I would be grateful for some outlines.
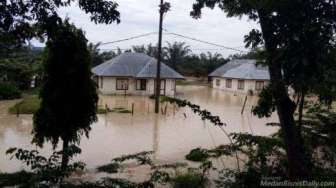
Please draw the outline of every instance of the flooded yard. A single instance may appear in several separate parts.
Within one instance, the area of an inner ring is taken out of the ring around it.
[[[103,106],[107,105],[110,109],[121,107],[127,109],[131,109],[134,103],[134,115],[127,113],[109,113],[105,115],[99,115],[98,121],[92,125],[92,130],[89,138],[83,137],[80,146],[82,149],[82,154],[75,159],[86,163],[89,169],[109,162],[112,158],[117,157],[123,154],[130,154],[145,151],[155,151],[154,158],[155,162],[170,162],[183,161],[186,154],[192,149],[197,147],[212,148],[222,144],[228,143],[228,140],[218,127],[214,127],[208,122],[203,121],[196,115],[186,108],[177,109],[172,105],[167,105],[167,113],[158,115],[153,113],[154,106],[154,101],[144,96],[101,96],[99,105]],[[247,132],[258,135],[267,135],[271,134],[275,131],[275,127],[266,127],[265,123],[278,121],[276,116],[266,119],[259,119],[251,114],[251,107],[257,103],[257,97],[248,97],[246,106],[243,116],[241,112],[245,97],[222,91],[209,88],[205,86],[177,86],[178,93],[177,97],[189,100],[193,103],[200,105],[202,109],[207,109],[215,115],[220,116],[221,120],[228,125],[224,128],[229,132]],[[36,147],[31,145],[32,115],[22,115],[19,117],[7,114],[7,108],[15,103],[15,101],[7,101],[5,102],[0,102],[0,171],[5,172],[11,172],[22,169],[25,166],[15,160],[10,160],[8,156],[5,156],[5,151],[11,147],[17,147],[29,149],[36,149]],[[45,143],[45,147],[41,149],[41,153],[46,154],[50,154],[51,146]],[[166,109],[166,104],[162,104],[162,108]]]

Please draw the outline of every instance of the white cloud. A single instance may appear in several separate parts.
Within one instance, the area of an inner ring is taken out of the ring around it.
[[[201,19],[196,20],[190,17],[190,13],[194,0],[168,0],[171,4],[171,10],[165,15],[164,22],[164,26],[168,31],[178,33],[192,37],[226,46],[235,47],[243,46],[243,36],[249,32],[253,28],[258,28],[257,24],[244,18],[240,20],[237,18],[227,18],[225,14],[217,8],[213,10],[208,9],[204,9],[203,14]],[[90,21],[90,17],[75,6],[60,9],[60,14],[65,17],[66,15],[76,25],[84,30],[90,42],[106,42],[113,41],[145,33],[158,31],[158,25],[159,19],[158,8],[159,0],[119,0],[119,10],[121,14],[121,24],[97,25]],[[158,39],[157,35],[110,45],[103,46],[104,49],[114,48],[118,46],[121,48],[129,48],[133,45],[147,44],[150,43],[156,44]],[[171,42],[176,41],[183,41],[188,43],[193,49],[212,49],[217,47],[212,46],[169,35],[164,35],[163,40]],[[225,56],[237,52],[226,50],[217,51]],[[196,54],[200,51],[194,51]]]

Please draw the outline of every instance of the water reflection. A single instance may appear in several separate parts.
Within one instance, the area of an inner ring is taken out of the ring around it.
[[[89,169],[108,162],[113,158],[121,155],[145,151],[155,151],[154,159],[158,162],[173,162],[184,159],[184,155],[192,149],[198,147],[203,147],[212,148],[218,145],[228,143],[228,140],[218,128],[213,126],[208,122],[200,120],[198,116],[193,114],[189,109],[184,108],[178,109],[174,105],[162,104],[163,109],[167,107],[167,111],[166,115],[157,115],[153,113],[154,103],[148,97],[136,96],[102,96],[99,105],[103,106],[107,105],[111,108],[120,107],[131,109],[132,104],[134,104],[134,116],[127,114],[110,113],[106,115],[99,115],[98,122],[93,124],[89,139],[83,138],[81,142],[82,154],[76,158],[88,164]],[[235,96],[234,94],[199,86],[184,86],[178,88],[180,98],[185,98],[207,109],[216,115],[220,116],[223,122],[228,123],[225,129],[229,132],[248,132],[260,135],[269,135],[275,131],[275,127],[266,127],[264,123],[277,121],[276,117],[272,117],[268,119],[259,119],[251,115],[251,107],[256,104],[257,97],[249,97],[247,103],[245,111],[243,116],[240,114],[244,100],[244,96]],[[18,117],[6,114],[7,108],[14,102],[0,102],[0,171],[16,171],[24,166],[16,161],[11,161],[4,154],[5,150],[11,147],[16,146],[24,148],[36,148],[30,144],[31,140],[32,116],[22,116]],[[45,154],[50,152],[51,147],[48,144],[40,151]]]

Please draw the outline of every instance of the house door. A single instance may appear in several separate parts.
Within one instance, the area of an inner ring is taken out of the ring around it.
[[[161,81],[160,88],[161,86],[160,91],[160,95],[164,95],[165,97],[166,91],[165,93],[166,89],[166,80],[165,79],[161,79]],[[156,79],[154,82],[154,95],[156,92]]]

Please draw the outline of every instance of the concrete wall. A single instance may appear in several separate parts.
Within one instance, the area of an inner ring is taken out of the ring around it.
[[[103,94],[112,94],[121,95],[126,93],[128,95],[150,95],[154,94],[155,90],[155,80],[153,79],[147,79],[146,90],[137,90],[136,87],[136,79],[130,78],[126,78],[124,79],[128,79],[128,90],[117,90],[116,87],[117,79],[119,78],[113,77],[98,77],[97,82],[99,89],[102,93]],[[166,79],[166,82],[165,95],[170,96],[174,96],[175,94],[175,85],[176,83],[174,79]],[[161,94],[164,94],[162,90]]]
[[[263,81],[264,83],[264,87],[268,85],[269,81],[265,80],[244,80],[244,89],[238,89],[238,79],[231,79],[232,81],[232,86],[231,88],[227,88],[226,85],[226,78],[217,77],[213,77],[212,80],[212,86],[213,88],[223,90],[237,93],[241,93],[245,94],[249,92],[250,90],[254,93],[252,94],[257,94],[261,92],[257,90],[256,89],[256,82],[259,81]],[[219,85],[216,84],[217,80],[219,80]]]

